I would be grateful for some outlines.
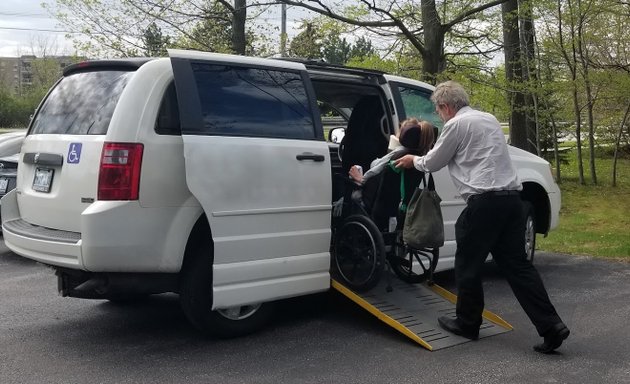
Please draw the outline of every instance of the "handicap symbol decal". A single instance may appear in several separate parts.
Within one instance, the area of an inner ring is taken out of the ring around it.
[[[82,145],[82,143],[70,143],[70,145],[67,157],[67,163],[72,164],[78,164],[80,160]]]

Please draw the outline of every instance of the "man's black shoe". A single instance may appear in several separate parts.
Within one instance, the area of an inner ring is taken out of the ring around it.
[[[536,345],[533,347],[535,351],[546,354],[548,354],[560,347],[564,340],[568,338],[570,331],[563,322],[554,325],[544,336],[544,342]]]
[[[440,316],[438,320],[439,325],[444,329],[454,334],[473,340],[477,340],[479,337],[479,329],[464,329],[459,323],[458,318],[452,318],[445,316]]]

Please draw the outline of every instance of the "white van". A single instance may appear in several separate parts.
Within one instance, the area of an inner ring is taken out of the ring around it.
[[[126,300],[163,292],[178,292],[185,314],[198,329],[223,337],[249,333],[265,323],[274,300],[327,290],[330,286],[331,204],[342,195],[334,174],[345,174],[347,166],[337,155],[339,145],[326,140],[320,116],[334,114],[348,120],[346,136],[374,126],[359,150],[371,156],[371,150],[386,148],[388,138],[408,115],[439,122],[429,98],[433,88],[425,83],[373,71],[326,65],[188,51],[170,50],[170,58],[89,61],[68,67],[36,111],[21,150],[16,188],[2,199],[2,226],[5,243],[13,252],[55,268],[63,296],[99,299]],[[545,234],[557,224],[561,196],[546,161],[526,152],[510,148],[524,186],[522,197],[527,201],[529,253],[533,257],[535,232]],[[465,205],[445,170],[435,173],[436,187],[442,198],[446,240],[437,269],[452,268],[455,251],[454,222]]]

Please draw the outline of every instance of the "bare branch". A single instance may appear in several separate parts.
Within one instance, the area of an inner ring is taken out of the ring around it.
[[[447,30],[451,28],[456,24],[461,22],[475,14],[485,10],[504,3],[509,0],[496,0],[491,2],[469,10],[457,16],[449,22],[442,26]]]
[[[324,5],[321,1],[311,1],[320,5],[323,8],[320,8],[306,4],[300,1],[286,0],[279,0],[280,3],[284,3],[290,5],[301,7],[322,15],[324,15],[336,20],[346,23],[358,26],[365,27],[390,27],[399,26],[393,21],[362,21],[348,18],[334,12],[328,7]]]

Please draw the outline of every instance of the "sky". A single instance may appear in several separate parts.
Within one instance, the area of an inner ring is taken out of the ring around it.
[[[70,55],[74,53],[72,41],[66,38],[63,25],[51,16],[47,12],[41,5],[42,3],[55,4],[54,0],[0,0],[0,57],[17,57],[23,55],[32,55],[35,48],[35,54],[40,56],[37,48],[43,45],[47,46],[50,55]],[[296,29],[301,19],[307,16],[304,11],[294,8],[287,11],[287,31],[290,38],[297,33]],[[280,10],[264,18],[266,22],[280,24]]]
[[[41,7],[41,3],[50,3],[50,0],[0,0],[0,57],[16,57],[22,55],[28,55],[33,53],[33,48],[37,49],[43,42],[58,55],[71,54],[73,50],[71,41],[67,40],[63,31],[63,27],[59,26],[57,21],[53,18]]]

